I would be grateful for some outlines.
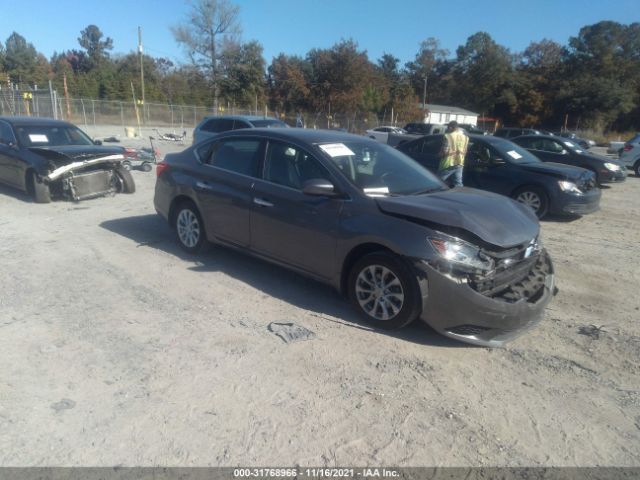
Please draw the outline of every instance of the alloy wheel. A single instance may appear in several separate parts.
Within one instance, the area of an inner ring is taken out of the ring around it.
[[[356,281],[355,290],[357,301],[364,312],[371,317],[377,320],[383,321],[390,320],[397,316],[401,310],[404,303],[404,289],[397,275],[391,270],[384,266],[375,264],[366,266],[358,275]]]
[[[528,206],[536,212],[538,212],[542,205],[542,201],[540,197],[537,193],[530,191],[523,191],[517,196],[516,200],[521,203]]]
[[[194,248],[200,239],[201,231],[199,220],[194,212],[189,209],[184,209],[179,212],[176,223],[178,236],[181,242],[188,248]]]

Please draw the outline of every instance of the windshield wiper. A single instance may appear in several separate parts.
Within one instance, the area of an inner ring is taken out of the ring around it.
[[[418,191],[411,194],[412,195],[419,195],[431,193],[439,191],[441,191],[444,189],[441,187],[432,187],[432,188],[421,190]]]

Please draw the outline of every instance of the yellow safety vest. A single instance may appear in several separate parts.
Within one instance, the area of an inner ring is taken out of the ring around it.
[[[445,141],[443,147],[443,155],[439,166],[439,170],[444,170],[453,166],[463,165],[469,141],[468,137],[461,130],[455,130],[455,131],[445,134]]]

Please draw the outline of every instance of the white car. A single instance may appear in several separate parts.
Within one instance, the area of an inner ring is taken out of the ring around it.
[[[623,163],[627,168],[633,170],[638,177],[640,177],[640,132],[631,139],[625,143],[620,156],[619,161]]]
[[[366,130],[366,135],[370,138],[374,139],[382,143],[388,143],[388,133],[403,134],[407,132],[400,127],[390,126],[381,126],[372,129]]]

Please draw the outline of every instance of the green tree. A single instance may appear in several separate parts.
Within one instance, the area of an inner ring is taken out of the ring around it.
[[[276,109],[282,112],[288,112],[304,110],[310,107],[310,87],[309,80],[311,76],[311,66],[305,59],[295,56],[288,56],[282,53],[273,59],[268,69],[268,83],[270,103],[271,108]]]
[[[110,55],[109,51],[113,49],[113,40],[108,37],[102,40],[104,35],[96,25],[88,25],[85,29],[80,32],[80,37],[77,39],[81,47],[85,49],[93,67],[99,67],[104,61],[108,59]]]
[[[193,65],[201,70],[208,79],[211,87],[211,98],[215,109],[217,109],[219,91],[218,62],[227,45],[235,39],[240,30],[238,19],[239,13],[239,7],[226,0],[195,0],[190,3],[190,8],[185,22],[171,28],[176,41],[183,46]]]
[[[263,47],[256,40],[251,42],[233,45],[225,49],[220,58],[219,68],[220,72],[220,93],[222,98],[237,105],[247,108],[255,108],[257,104],[264,104],[265,98],[265,73],[266,65],[263,56]]]
[[[10,77],[12,82],[17,83],[34,83],[39,61],[37,52],[34,46],[26,41],[27,40],[15,31],[6,39],[3,65],[5,70]]]

